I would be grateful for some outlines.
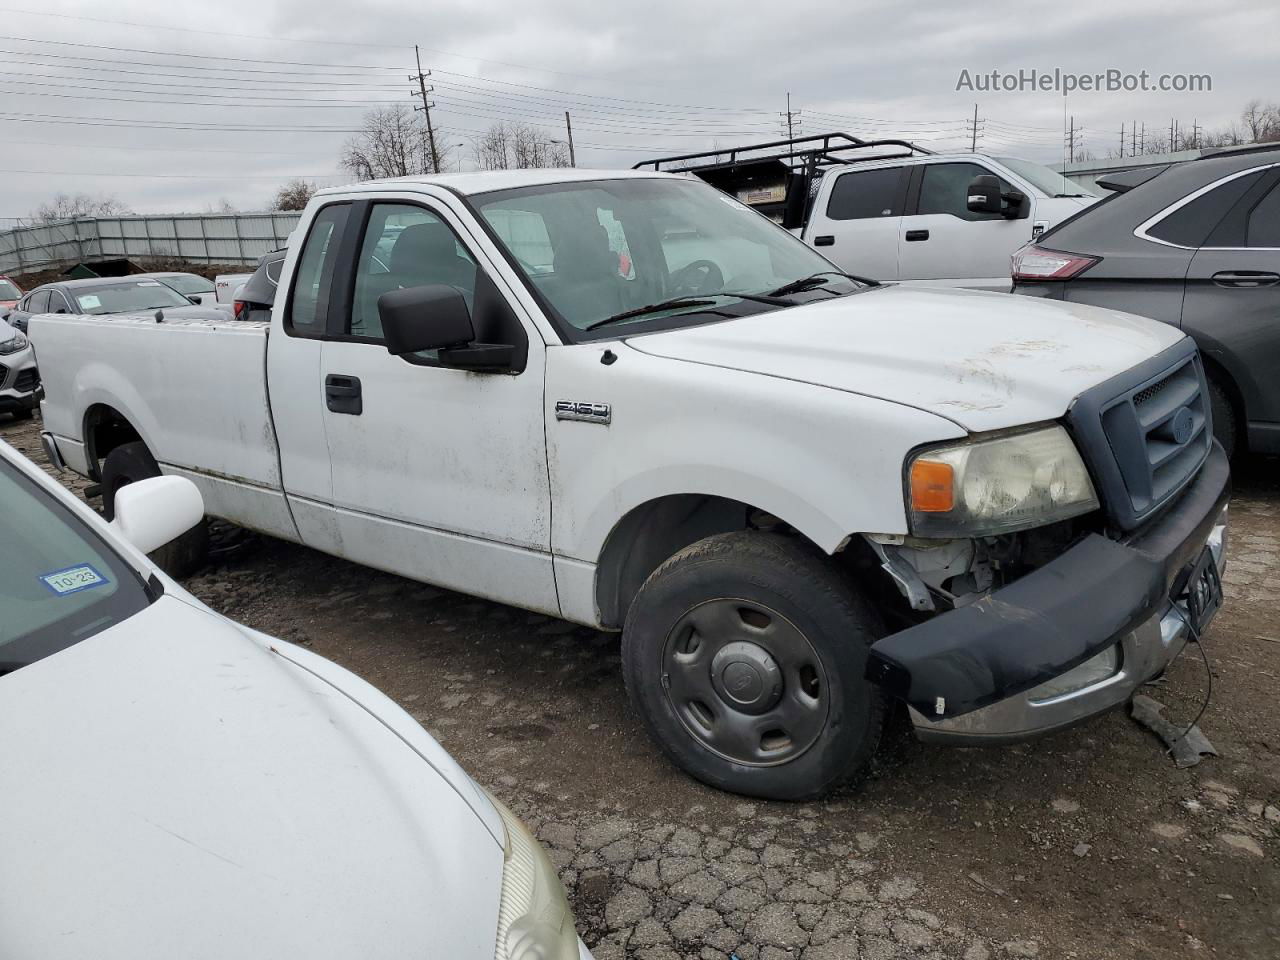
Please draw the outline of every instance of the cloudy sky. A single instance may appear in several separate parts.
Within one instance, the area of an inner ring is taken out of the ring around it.
[[[1062,160],[1064,119],[1074,118],[1081,148],[1101,157],[1118,148],[1121,124],[1145,123],[1148,139],[1167,138],[1170,121],[1213,129],[1232,123],[1250,98],[1280,99],[1280,6],[1272,0],[1143,0],[966,4],[937,0],[913,3],[819,0],[753,5],[723,0],[650,0],[632,5],[586,0],[489,0],[485,3],[377,0],[354,4],[330,0],[118,1],[110,5],[18,0],[18,7],[0,6],[0,217],[21,217],[58,192],[112,195],[137,212],[206,211],[227,202],[241,210],[262,209],[278,185],[293,176],[340,183],[339,150],[366,110],[409,98],[414,42],[433,75],[436,126],[467,168],[472,137],[497,120],[525,120],[561,140],[564,110],[571,111],[579,166],[627,166],[648,156],[769,139],[780,133],[788,90],[803,133],[840,129],[864,136],[907,137],[936,148],[968,149],[975,100],[980,115],[978,149],[1050,162]],[[960,76],[1035,71],[1209,74],[1210,92],[974,92],[956,89]]]

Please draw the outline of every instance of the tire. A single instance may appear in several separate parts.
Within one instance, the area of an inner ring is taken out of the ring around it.
[[[115,497],[119,490],[130,483],[162,475],[160,469],[144,443],[135,442],[121,445],[111,450],[104,461],[101,473],[101,482],[104,517],[109,521],[115,517]],[[203,521],[184,534],[151,552],[148,557],[170,576],[177,578],[189,576],[204,564],[208,551],[208,525]]]
[[[1229,458],[1233,458],[1237,451],[1238,429],[1235,407],[1225,389],[1213,379],[1208,381],[1214,435],[1221,445]]]
[[[701,782],[735,793],[774,800],[809,800],[860,778],[869,768],[883,733],[888,704],[882,692],[863,678],[868,647],[885,632],[874,609],[821,552],[800,540],[780,535],[745,531],[712,536],[683,549],[650,574],[627,613],[622,640],[623,673],[629,695],[653,739],[676,764]]]
[[[34,416],[34,408],[20,408],[12,411],[12,416],[15,421],[24,421],[31,420]]]

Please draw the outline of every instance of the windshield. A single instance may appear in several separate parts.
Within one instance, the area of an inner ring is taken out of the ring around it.
[[[994,157],[998,161],[1029,182],[1039,190],[1051,197],[1060,196],[1100,197],[1093,189],[1070,180],[1061,174],[1043,165],[1017,158],[1007,157]]]
[[[0,674],[7,673],[75,644],[141,611],[150,601],[139,576],[66,507],[6,459],[0,458],[0,545]]]
[[[183,274],[184,275],[166,276],[161,281],[184,295],[200,295],[208,293],[214,293],[215,289],[213,282],[197,275]]]
[[[10,281],[6,279],[0,278],[0,300],[7,301],[19,299],[22,295],[20,290]]]
[[[174,307],[186,307],[192,304],[187,298],[170,287],[156,280],[140,280],[131,282],[119,282],[97,286],[71,288],[67,292],[71,293],[76,301],[78,312],[85,314],[106,314]]]
[[[860,286],[835,272],[831,263],[787,232],[725,194],[700,182],[667,177],[592,181],[499,191],[475,197],[472,201],[531,282],[576,334],[613,321],[631,330],[677,314],[702,321],[790,306],[790,302],[763,303],[741,299],[738,294],[762,296],[807,277],[823,274],[821,295],[804,288],[809,298],[851,292]],[[689,298],[688,304],[666,305],[675,298]],[[603,336],[617,331],[612,326],[601,330]],[[648,304],[662,309],[640,310]]]

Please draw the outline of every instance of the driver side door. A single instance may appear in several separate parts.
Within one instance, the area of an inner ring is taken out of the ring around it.
[[[544,343],[527,316],[519,317],[529,344],[527,363],[519,373],[488,373],[449,368],[434,351],[395,357],[386,348],[377,303],[381,293],[435,283],[453,286],[472,307],[482,271],[502,289],[502,280],[446,206],[415,196],[401,200],[353,203],[347,279],[336,281],[331,295],[330,326],[320,356],[324,424],[331,465],[333,509],[343,555],[360,563],[424,581],[558,615],[550,549],[550,499],[543,418]]]

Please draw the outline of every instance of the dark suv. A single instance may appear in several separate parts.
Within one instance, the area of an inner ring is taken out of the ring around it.
[[[1196,340],[1204,357],[1212,402],[1215,434],[1229,453],[1246,449],[1261,453],[1280,453],[1280,245],[1280,146],[1227,151],[1194,161],[1137,169],[1100,180],[1100,185],[1117,192],[1044,234],[1035,245],[1021,249],[1013,258],[1014,292],[1114,308],[1177,325]]]

